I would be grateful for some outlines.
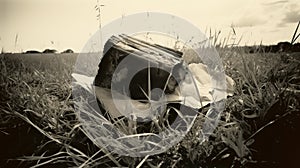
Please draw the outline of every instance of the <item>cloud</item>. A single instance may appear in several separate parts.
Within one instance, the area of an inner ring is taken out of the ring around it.
[[[292,23],[299,22],[300,20],[300,11],[290,11],[286,13],[284,18],[283,18],[282,22],[287,23]]]
[[[261,25],[265,23],[265,22],[266,21],[261,18],[257,16],[252,15],[250,16],[246,16],[242,17],[232,24],[236,27],[251,27]]]
[[[287,9],[283,15],[281,22],[276,26],[282,27],[286,27],[288,23],[289,24],[292,23],[296,23],[300,21],[300,6],[296,4],[290,4],[290,6],[285,9]]]
[[[261,3],[266,6],[271,6],[275,5],[284,4],[290,2],[287,0],[282,0],[273,2]]]

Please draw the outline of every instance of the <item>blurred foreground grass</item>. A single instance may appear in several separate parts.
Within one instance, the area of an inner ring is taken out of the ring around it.
[[[163,154],[141,158],[122,157],[108,152],[95,146],[83,133],[79,122],[74,113],[74,105],[72,100],[71,75],[77,56],[76,54],[34,54],[30,55],[12,54],[0,55],[0,147],[0,166],[9,167],[25,167],[29,166],[38,167],[43,166],[48,167],[52,166],[59,167],[110,167],[117,166],[140,167],[281,167],[293,167],[297,162],[297,154],[300,148],[298,133],[300,129],[300,108],[299,104],[300,98],[300,53],[280,53],[276,54],[264,53],[247,54],[237,49],[220,49],[220,54],[227,75],[231,76],[236,81],[235,95],[227,100],[225,110],[222,114],[220,123],[208,141],[201,143],[199,139],[202,121],[204,117],[200,115],[189,133],[183,141]]]

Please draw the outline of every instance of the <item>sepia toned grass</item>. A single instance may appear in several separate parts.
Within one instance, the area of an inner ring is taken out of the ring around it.
[[[214,132],[207,141],[201,141],[201,130],[208,107],[201,110],[191,130],[181,142],[162,154],[140,158],[121,156],[108,151],[103,147],[95,145],[87,136],[76,116],[74,108],[75,104],[72,96],[71,75],[76,59],[76,54],[58,55],[59,54],[39,55],[4,54],[0,56],[0,91],[1,95],[0,108],[0,130],[1,136],[13,136],[16,129],[21,127],[26,129],[18,137],[24,138],[24,142],[33,143],[33,147],[28,152],[20,153],[17,149],[9,158],[5,158],[5,165],[23,165],[37,167],[47,166],[80,167],[167,167],[183,167],[198,166],[208,167],[224,165],[228,167],[247,166],[260,162],[253,157],[255,150],[251,149],[256,140],[258,134],[271,125],[276,125],[279,120],[299,112],[299,71],[300,63],[296,55],[284,53],[262,53],[248,54],[241,49],[227,44],[228,42],[218,49],[222,59],[226,74],[233,78],[236,84],[233,96],[227,99],[225,111],[221,115],[219,124]],[[120,129],[130,136],[137,132],[135,123],[129,124],[118,120]],[[279,105],[283,110],[275,113],[273,107]],[[13,144],[7,144],[9,149],[13,150]],[[157,122],[157,128],[163,128]],[[218,45],[215,39],[214,44]],[[116,140],[116,145],[120,145]],[[34,129],[37,133],[33,134]]]

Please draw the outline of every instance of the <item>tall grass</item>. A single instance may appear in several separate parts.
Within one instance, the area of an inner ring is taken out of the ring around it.
[[[222,114],[220,123],[207,142],[200,141],[201,130],[207,108],[202,109],[188,135],[179,143],[164,153],[157,155],[140,158],[134,158],[116,155],[96,145],[85,135],[81,124],[74,113],[74,103],[71,90],[71,74],[74,61],[58,57],[37,61],[25,60],[25,55],[18,55],[23,59],[0,55],[0,91],[1,95],[0,110],[1,131],[5,133],[7,127],[19,127],[20,123],[24,128],[37,130],[42,138],[38,138],[32,153],[26,156],[15,154],[10,161],[17,160],[35,167],[58,165],[81,167],[101,167],[118,166],[141,167],[178,167],[197,166],[208,167],[221,165],[227,167],[245,166],[258,162],[253,156],[252,144],[256,141],[256,136],[266,128],[288,115],[293,115],[295,111],[299,110],[299,101],[297,97],[297,91],[300,87],[299,80],[299,60],[287,54],[258,53],[248,54],[240,48],[225,42],[219,50],[226,73],[234,79],[236,83],[233,97],[228,98],[225,110]],[[273,116],[270,108],[282,103],[282,111]],[[22,137],[30,136],[25,132],[21,132]],[[213,44],[218,45],[219,39],[215,39]],[[216,36],[211,38],[219,36],[217,31]]]

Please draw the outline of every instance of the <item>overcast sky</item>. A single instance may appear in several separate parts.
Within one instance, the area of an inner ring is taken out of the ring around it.
[[[185,19],[197,26],[200,30],[204,32],[210,28],[213,30],[221,31],[221,38],[228,37],[229,32],[233,29],[230,27],[235,27],[236,39],[242,37],[241,45],[249,45],[258,44],[262,41],[263,44],[275,44],[281,41],[290,41],[297,23],[300,19],[300,4],[299,0],[268,0],[264,1],[260,0],[209,0],[207,1],[197,0],[114,0],[100,0],[100,4],[104,5],[101,9],[102,26],[115,19],[140,12],[152,12],[150,11],[169,13]],[[80,52],[86,42],[98,29],[97,13],[94,8],[97,3],[97,0],[0,0],[0,47],[3,47],[5,51],[17,52],[31,49],[42,50],[46,48],[53,48],[59,51],[70,48],[78,52]],[[17,37],[17,42],[15,45],[16,35]]]

